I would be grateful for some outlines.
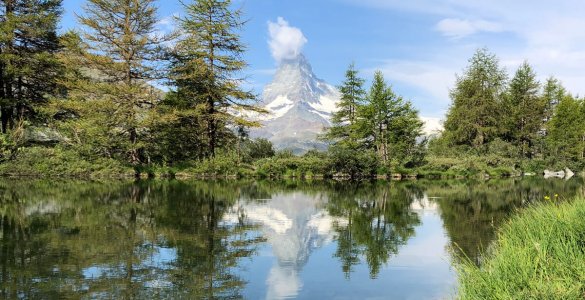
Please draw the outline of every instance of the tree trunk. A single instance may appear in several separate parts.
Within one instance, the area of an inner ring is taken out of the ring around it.
[[[131,164],[135,165],[140,163],[140,158],[138,152],[138,150],[135,145],[136,145],[137,139],[137,132],[136,128],[130,128],[129,131],[130,137],[130,141],[132,145],[131,147],[130,154]]]
[[[209,150],[208,148],[210,157],[214,157],[215,156],[217,128],[216,129],[217,126],[214,114],[215,114],[215,110],[213,101],[212,97],[208,97],[208,126]]]
[[[4,63],[1,59],[0,62],[0,121],[1,119],[0,133],[6,133],[7,129],[6,127],[7,123],[5,119],[4,108],[5,110],[4,104],[6,96],[5,89],[4,71],[5,67],[4,68]],[[0,44],[0,58],[3,52],[4,52],[3,49]]]
[[[2,76],[3,90],[3,105],[1,109],[0,108],[1,118],[2,132],[7,133],[13,126],[13,108],[14,100],[12,80],[8,78],[2,72]],[[10,19],[8,15],[14,12],[14,5],[13,0],[6,0],[5,3],[6,20]],[[11,39],[7,41],[5,46],[5,50],[8,54],[12,54],[13,50],[13,40]],[[5,62],[3,62],[3,68],[7,67]]]

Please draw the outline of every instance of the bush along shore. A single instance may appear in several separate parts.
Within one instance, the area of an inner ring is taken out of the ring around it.
[[[511,219],[500,229],[497,240],[494,245],[490,247],[478,266],[466,259],[458,268],[459,278],[458,299],[585,299],[585,199],[581,198],[570,201],[560,202],[554,194],[545,198],[548,203],[535,205],[526,209]]]
[[[513,166],[491,166],[480,157],[471,157],[459,159],[430,159],[425,165],[415,168],[406,168],[402,166],[389,167],[380,165],[374,156],[360,155],[353,159],[345,156],[337,156],[331,152],[310,151],[302,156],[293,155],[290,151],[275,152],[268,141],[250,142],[268,145],[264,150],[250,150],[249,146],[243,147],[239,155],[235,152],[221,153],[212,158],[208,158],[172,165],[153,164],[149,165],[129,165],[114,159],[83,157],[73,150],[62,147],[28,147],[17,150],[11,159],[0,164],[0,176],[21,177],[54,177],[100,179],[132,178],[137,177],[148,178],[197,178],[201,179],[238,178],[269,178],[326,179],[367,180],[372,179],[405,180],[421,178],[435,179],[468,178],[483,179],[523,176],[527,172]],[[531,175],[543,175],[544,169],[530,169]]]

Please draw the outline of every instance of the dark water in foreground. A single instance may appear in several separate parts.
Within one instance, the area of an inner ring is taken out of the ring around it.
[[[135,299],[200,299],[223,298],[270,299],[296,298],[309,299],[450,299],[456,294],[456,275],[452,266],[462,254],[480,263],[479,251],[489,246],[498,227],[519,208],[558,194],[560,199],[583,195],[583,180],[578,178],[568,181],[531,179],[479,182],[445,181],[381,182],[356,184],[328,182],[199,182],[155,181],[132,183],[104,183],[1,180],[0,188],[0,298],[21,299]]]

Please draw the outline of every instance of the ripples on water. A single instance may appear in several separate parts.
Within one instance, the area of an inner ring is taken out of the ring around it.
[[[5,298],[143,298],[199,299],[222,298],[275,299],[301,298],[306,299],[436,299],[451,298],[457,290],[453,265],[462,255],[480,263],[482,249],[489,247],[500,224],[518,208],[556,194],[562,199],[584,194],[582,179],[566,181],[530,179],[479,182],[447,181],[376,182],[359,184],[330,182],[213,182],[145,181],[134,183],[67,182],[0,180],[0,297]]]

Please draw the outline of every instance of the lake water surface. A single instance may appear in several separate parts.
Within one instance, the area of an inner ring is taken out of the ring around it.
[[[498,227],[510,216],[523,207],[543,200],[546,195],[560,200],[583,194],[583,180],[577,177],[568,181],[530,178],[526,179],[480,181],[426,181],[353,183],[339,182],[172,181],[109,182],[0,180],[0,297],[8,299],[238,299],[449,299],[457,293],[455,266],[462,256],[481,264],[481,252],[490,246]]]

